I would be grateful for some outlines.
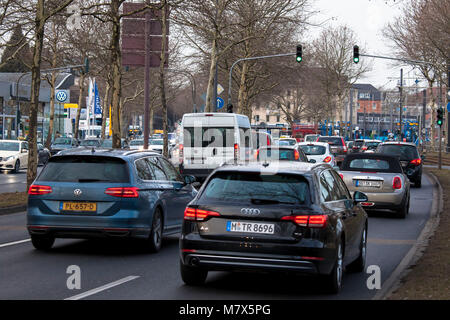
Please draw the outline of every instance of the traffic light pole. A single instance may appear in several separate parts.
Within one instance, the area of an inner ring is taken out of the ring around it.
[[[294,52],[292,53],[278,54],[274,55],[260,56],[244,58],[241,58],[235,61],[232,65],[230,69],[229,76],[228,92],[227,101],[227,107],[232,106],[232,102],[231,98],[232,94],[232,76],[233,70],[236,64],[242,61],[256,60],[270,58],[278,57],[282,57],[295,55],[298,53]]]

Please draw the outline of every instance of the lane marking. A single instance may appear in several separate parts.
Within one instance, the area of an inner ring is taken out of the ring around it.
[[[0,244],[0,248],[5,247],[6,247],[14,245],[23,243],[31,241],[31,237],[30,239],[27,239],[16,241],[3,244]]]
[[[413,245],[415,244],[417,240],[411,239],[412,240],[400,239],[384,239],[372,238],[368,238],[368,243],[380,244],[393,245]]]
[[[138,276],[130,276],[126,277],[116,281],[88,291],[65,299],[63,300],[79,300],[84,298],[98,293],[109,289],[122,284],[136,279],[140,277]]]

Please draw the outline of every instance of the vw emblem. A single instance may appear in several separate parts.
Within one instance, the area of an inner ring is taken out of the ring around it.
[[[65,102],[67,98],[67,93],[64,91],[58,91],[56,94],[56,100],[60,102]]]
[[[75,189],[74,191],[74,195],[76,196],[80,196],[82,193],[83,192],[79,189]]]
[[[258,215],[260,214],[260,210],[255,208],[242,208],[241,211],[242,214],[253,215]]]

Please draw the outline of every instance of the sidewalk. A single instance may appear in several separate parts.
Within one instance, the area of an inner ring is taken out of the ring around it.
[[[410,268],[409,272],[402,280],[402,285],[387,298],[390,300],[414,300],[418,299],[437,300],[450,299],[450,231],[450,197],[450,171],[446,170],[439,170],[432,168],[427,168],[427,171],[432,173],[438,179],[443,191],[443,209],[440,218],[439,225],[430,239],[427,247],[421,258]]]

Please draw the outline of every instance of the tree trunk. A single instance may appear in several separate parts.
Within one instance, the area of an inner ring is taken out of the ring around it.
[[[213,102],[214,103],[218,103],[212,101],[213,99],[214,81],[215,74],[215,70],[217,63],[217,33],[215,33],[215,34],[212,45],[211,52],[211,61],[208,81],[206,97],[205,109],[204,112],[212,112],[215,110]]]
[[[27,190],[36,178],[37,172],[38,151],[37,148],[37,118],[39,103],[40,79],[40,72],[42,53],[45,21],[44,12],[44,0],[37,0],[34,34],[34,42],[35,44],[33,52],[33,58],[31,70],[32,74],[31,91],[29,115],[29,128],[28,141],[29,147],[27,173]]]
[[[81,73],[79,81],[79,92],[78,105],[75,123],[74,136],[75,139],[78,139],[79,133],[79,124],[81,112],[82,104],[84,96],[83,97],[84,91],[84,86],[85,74],[83,73]]]
[[[165,92],[165,86],[164,69],[165,61],[166,45],[167,33],[166,28],[167,18],[166,14],[167,10],[167,1],[163,0],[162,3],[161,21],[162,35],[162,40],[160,64],[160,68],[159,72],[160,76],[160,85],[161,103],[163,111],[163,155],[168,158],[168,114],[166,97]]]
[[[103,102],[102,119],[101,138],[102,140],[105,139],[106,134],[105,132],[106,124],[106,120],[109,116],[109,107],[108,103],[109,99],[110,84],[108,80],[106,83],[106,87]]]
[[[50,105],[49,126],[48,133],[46,138],[45,147],[49,149],[51,145],[53,136],[54,125],[55,105],[55,89],[56,75],[54,71],[51,76],[50,86],[51,88]],[[53,64],[52,67],[56,67]]]
[[[245,97],[247,90],[246,85],[248,69],[248,61],[244,61],[241,63],[243,63],[241,71],[241,76],[239,89],[238,96],[238,104],[237,113],[242,114],[245,112]]]
[[[121,0],[111,0],[110,9],[110,16],[112,20],[111,40],[109,48],[111,52],[112,76],[112,92],[111,115],[111,121],[110,125],[112,129],[112,148],[121,148],[120,115],[121,84],[121,61],[120,38],[120,21],[119,8],[121,4]]]

